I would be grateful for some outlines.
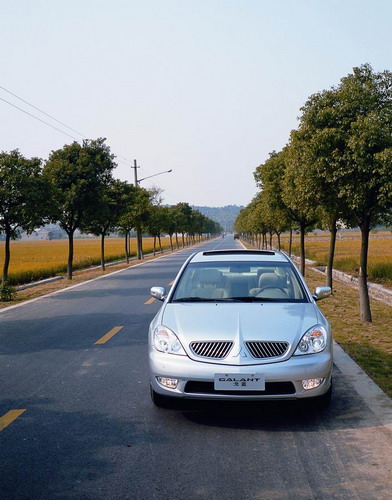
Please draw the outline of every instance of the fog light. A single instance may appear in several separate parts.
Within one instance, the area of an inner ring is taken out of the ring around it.
[[[168,388],[172,389],[176,389],[178,384],[178,379],[162,377],[157,377],[158,382],[162,385]]]
[[[310,379],[302,380],[302,384],[304,389],[307,390],[313,389],[318,387],[324,380],[324,378],[319,378],[315,379]]]

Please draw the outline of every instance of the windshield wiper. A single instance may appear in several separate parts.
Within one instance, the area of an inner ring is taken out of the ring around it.
[[[253,296],[240,296],[236,297],[230,297],[225,300],[229,300],[243,302],[272,302],[276,301],[276,299],[270,298],[261,297]]]
[[[182,297],[184,298],[173,299],[172,302],[215,302],[221,300],[219,299],[208,298],[194,297]]]

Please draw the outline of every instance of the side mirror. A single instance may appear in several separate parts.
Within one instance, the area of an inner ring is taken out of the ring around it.
[[[331,288],[326,286],[320,286],[315,288],[315,293],[314,291],[313,297],[316,301],[321,300],[330,296],[331,294]]]
[[[151,296],[158,300],[163,301],[165,300],[166,296],[166,292],[165,288],[161,287],[152,287],[150,290],[150,292]]]

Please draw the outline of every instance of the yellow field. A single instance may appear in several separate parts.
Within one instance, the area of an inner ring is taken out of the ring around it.
[[[380,282],[390,286],[392,285],[392,233],[387,231],[381,232],[372,232],[370,236],[369,249],[368,273],[370,281]],[[339,231],[336,246],[334,268],[357,276],[359,268],[359,261],[361,240],[361,236],[359,232],[343,232]],[[315,261],[320,265],[326,265],[329,248],[329,233],[312,233],[306,236],[306,257]],[[293,252],[298,255],[299,253],[299,238],[297,234],[293,240]],[[288,247],[288,235],[284,235],[282,243],[286,251]]]
[[[65,273],[68,255],[68,239],[63,240],[41,241],[11,241],[11,259],[9,271],[9,283],[16,284],[37,280],[58,274]],[[74,240],[74,270],[100,263],[100,238]],[[106,261],[125,258],[125,249],[124,238],[106,238],[105,243],[105,257]],[[143,238],[143,251],[148,254],[153,248],[153,238]],[[0,265],[2,270],[4,259],[4,242],[0,242]],[[136,255],[136,240],[131,238],[131,254]],[[170,248],[169,238],[161,238],[163,248]]]

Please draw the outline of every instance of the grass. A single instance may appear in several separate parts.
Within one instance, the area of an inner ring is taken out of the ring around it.
[[[68,240],[39,241],[11,241],[11,258],[8,283],[12,286],[31,282],[54,276],[65,274],[67,265],[68,251]],[[90,239],[75,239],[74,244],[74,271],[96,265],[100,265],[100,239],[95,237]],[[105,262],[111,262],[125,259],[124,239],[120,238],[107,238],[105,244]],[[143,249],[146,254],[153,251],[153,238],[143,238]],[[4,262],[4,242],[0,242],[0,264],[1,270]],[[136,256],[136,239],[131,239],[131,255]],[[170,247],[169,238],[162,238],[162,244],[165,249]]]

